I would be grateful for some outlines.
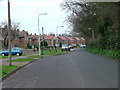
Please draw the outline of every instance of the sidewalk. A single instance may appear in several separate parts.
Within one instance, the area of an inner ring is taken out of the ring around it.
[[[29,63],[30,61],[26,62],[12,62],[12,65],[17,66],[23,66]],[[9,65],[9,62],[6,62],[10,59],[7,58],[6,59],[2,59],[2,65]],[[31,55],[25,55],[27,56],[14,57],[12,57],[12,60],[21,58],[25,58],[29,56],[33,56]],[[39,55],[37,54],[32,54],[35,55]]]

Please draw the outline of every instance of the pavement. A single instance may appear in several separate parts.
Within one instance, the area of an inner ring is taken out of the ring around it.
[[[12,65],[17,66],[23,66],[29,63],[30,62],[12,62]],[[30,55],[22,56],[16,57],[12,57],[12,60],[21,58],[25,58],[29,56],[35,55],[39,55],[37,54],[32,54]],[[2,59],[2,65],[9,65],[9,62],[6,62],[10,59],[6,58],[4,59]]]
[[[24,67],[18,71],[16,73],[5,80],[3,82],[3,88],[118,88],[118,62],[109,58],[103,56],[92,54],[88,52],[83,48],[79,49],[77,49],[73,52],[69,52],[68,54],[55,56],[51,56],[40,59],[37,60]]]

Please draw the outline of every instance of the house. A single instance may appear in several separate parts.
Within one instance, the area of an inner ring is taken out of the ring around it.
[[[27,47],[27,44],[28,32],[24,30],[20,31],[19,29],[15,32],[17,32],[15,37],[13,41],[12,40],[12,45],[15,46],[21,47],[22,48]]]
[[[44,39],[48,44],[48,46],[54,46],[54,36],[52,35],[44,35]]]
[[[76,43],[75,44],[75,39],[72,37],[66,37],[68,40],[68,45],[75,45]]]
[[[77,46],[78,45],[81,43],[81,39],[78,37],[73,37]]]
[[[30,43],[33,45],[39,46],[38,45],[39,36],[35,33],[34,35],[30,35],[32,36],[30,37],[32,42]]]
[[[85,40],[83,37],[80,37],[80,44],[85,44],[86,41]]]
[[[63,36],[59,36],[56,38],[58,38],[60,43],[68,45],[68,39]]]
[[[60,45],[60,40],[56,37],[54,37],[54,46],[55,46],[59,47]]]

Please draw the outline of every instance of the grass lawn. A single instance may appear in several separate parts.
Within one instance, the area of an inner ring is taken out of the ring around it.
[[[2,56],[0,57],[4,59],[10,57],[8,56]],[[21,56],[13,55],[11,56],[14,57],[19,57]],[[31,55],[29,54],[23,54],[22,56]]]
[[[58,52],[56,53],[48,53],[43,55],[60,55],[64,53],[62,52]]]
[[[4,66],[0,66],[0,78],[4,77],[5,76],[11,72],[19,67],[20,66],[12,66],[2,65]]]
[[[32,59],[36,58],[39,58],[44,56],[34,55],[33,56],[29,56],[26,58],[34,58]]]
[[[19,59],[15,59],[11,61],[13,62],[24,62],[33,61],[35,59],[33,58],[21,58]],[[8,60],[7,62],[9,62]]]

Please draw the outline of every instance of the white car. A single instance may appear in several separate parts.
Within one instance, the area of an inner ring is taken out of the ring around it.
[[[69,49],[68,45],[64,44],[62,46],[62,51],[67,50],[65,51],[69,50]]]
[[[80,44],[78,45],[82,48],[86,47],[86,45],[84,44]]]

